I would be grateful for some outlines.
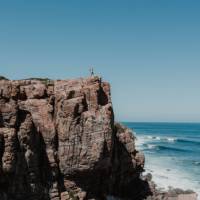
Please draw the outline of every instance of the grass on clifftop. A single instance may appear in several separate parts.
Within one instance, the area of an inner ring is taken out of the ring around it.
[[[0,80],[10,80],[5,77],[0,75]]]

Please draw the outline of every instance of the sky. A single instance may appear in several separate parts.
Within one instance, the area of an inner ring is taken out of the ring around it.
[[[54,79],[64,79],[89,76],[88,67],[93,66],[96,74],[102,76],[104,80],[110,82],[116,121],[183,122],[200,122],[200,4],[200,0],[92,0],[0,0],[0,74],[11,79],[21,79],[31,77],[48,77]]]

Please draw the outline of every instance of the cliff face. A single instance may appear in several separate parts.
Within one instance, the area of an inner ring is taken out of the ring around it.
[[[130,197],[133,199],[142,199],[148,194],[147,183],[139,179],[144,163],[144,156],[134,148],[134,138],[130,130],[127,129],[119,124],[115,124],[111,100],[109,83],[102,82],[99,77],[91,77],[86,79],[66,80],[59,81],[37,80],[24,80],[16,81],[0,80],[0,200],[57,200],[80,199],[104,199],[108,195],[112,195],[124,197]]]

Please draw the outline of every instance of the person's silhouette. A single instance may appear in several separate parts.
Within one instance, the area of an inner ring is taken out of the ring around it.
[[[90,76],[94,76],[94,70],[92,66],[89,70],[90,72]]]

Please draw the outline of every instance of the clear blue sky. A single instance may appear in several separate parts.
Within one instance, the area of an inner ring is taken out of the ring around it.
[[[130,121],[181,121],[200,122],[200,0],[194,0],[115,0],[0,0],[0,74],[13,79],[32,77],[68,78],[84,76],[88,75],[88,66],[93,65],[97,74],[99,74],[112,85],[112,97],[117,120]]]

